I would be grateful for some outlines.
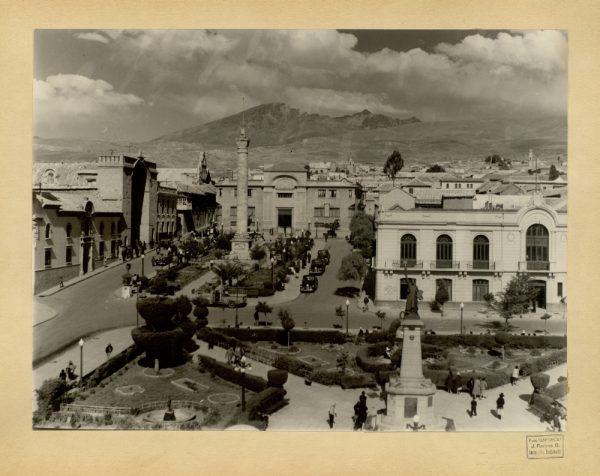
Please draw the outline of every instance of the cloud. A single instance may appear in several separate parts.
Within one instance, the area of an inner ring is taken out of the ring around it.
[[[72,127],[79,129],[85,125],[96,124],[106,121],[114,122],[115,116],[125,114],[129,109],[144,104],[144,100],[136,95],[116,92],[111,84],[101,79],[96,80],[80,75],[60,74],[47,77],[46,80],[34,80],[34,106],[35,128],[40,131],[40,135],[45,135],[50,130],[56,130],[62,127],[68,129]]]
[[[91,32],[87,32],[89,33],[79,33],[75,35],[78,38],[83,40],[92,41],[98,42],[106,44],[109,42],[109,38],[108,38],[104,36],[99,33]]]

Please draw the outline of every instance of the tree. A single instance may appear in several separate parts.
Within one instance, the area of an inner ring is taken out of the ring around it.
[[[505,347],[510,341],[510,336],[511,335],[506,332],[497,332],[494,337],[496,342],[501,346],[502,350],[502,360],[504,360],[505,354]]]
[[[389,157],[388,157],[384,166],[383,171],[388,177],[392,179],[394,186],[395,184],[395,178],[399,171],[403,168],[404,162],[400,153],[395,149]]]
[[[295,326],[295,322],[292,318],[289,311],[283,308],[279,310],[278,315],[280,319],[282,326],[287,333],[287,346],[290,347],[290,332]]]
[[[350,240],[354,248],[361,250],[361,254],[366,259],[373,257],[372,249],[372,245],[375,238],[374,218],[363,211],[359,210],[354,215],[351,220],[349,228],[351,233],[350,236]]]
[[[232,280],[238,278],[243,274],[244,270],[243,266],[239,261],[235,260],[227,260],[216,263],[213,267],[213,272],[219,276],[222,286],[227,282],[232,286]]]
[[[352,280],[358,281],[363,279],[366,276],[368,269],[367,263],[361,254],[357,252],[351,252],[342,259],[337,275],[338,279],[343,281]]]
[[[263,313],[265,317],[265,321],[267,318],[267,314],[271,313],[273,309],[266,302],[262,301],[258,301],[258,302],[255,307],[255,311],[261,313]]]
[[[437,164],[433,164],[435,165],[429,167],[426,171],[426,173],[436,173],[445,172],[445,168]]]
[[[507,285],[505,290],[497,293],[498,298],[492,303],[492,308],[499,313],[501,317],[505,319],[505,328],[509,327],[508,321],[516,315],[521,314],[528,308],[529,304],[537,295],[537,289],[530,285],[529,276],[522,274],[512,278]]]
[[[553,164],[550,166],[548,179],[551,181],[553,181],[559,178],[560,174],[556,168]]]
[[[259,245],[255,245],[250,251],[250,255],[253,260],[255,260],[259,261],[265,258],[266,254],[264,247]]]
[[[547,321],[553,316],[545,312],[540,318],[544,321],[544,332],[547,333]]]
[[[174,299],[174,301],[176,308],[176,319],[185,319],[192,311],[192,304],[187,296],[181,295]]]
[[[340,220],[336,219],[334,221],[328,224],[327,223],[328,232],[330,236],[336,236],[336,231],[339,229],[340,225],[339,221]]]
[[[336,364],[340,371],[345,374],[349,363],[349,355],[347,351],[342,351],[338,356],[336,360]]]

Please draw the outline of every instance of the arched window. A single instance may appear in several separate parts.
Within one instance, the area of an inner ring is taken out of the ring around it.
[[[401,239],[400,253],[401,263],[401,267],[414,267],[416,263],[417,249],[417,241],[415,237],[411,234],[404,234]]]
[[[50,169],[45,171],[43,176],[42,179],[42,183],[49,185],[55,184],[56,178],[56,174],[54,170]]]
[[[46,239],[50,239],[52,234],[51,224],[49,223],[47,223],[45,229],[45,237]]]
[[[542,224],[534,224],[527,229],[526,236],[526,252],[527,270],[549,270],[549,232]]]
[[[99,234],[102,236],[104,236],[104,222],[101,222],[99,228]]]
[[[452,250],[453,243],[451,238],[447,235],[441,235],[437,238],[436,247],[436,268],[452,268],[453,248]]]
[[[68,223],[66,227],[66,236],[67,238],[71,238],[72,236],[72,227],[71,223]]]
[[[482,235],[479,235],[474,238],[473,243],[473,269],[489,269],[489,241],[487,237]]]

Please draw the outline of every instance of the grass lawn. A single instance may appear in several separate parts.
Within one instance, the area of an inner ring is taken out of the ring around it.
[[[144,403],[169,399],[201,402],[211,408],[218,409],[221,415],[221,423],[226,422],[238,410],[240,387],[217,377],[211,378],[208,373],[201,373],[198,369],[196,364],[188,363],[173,369],[175,374],[167,377],[148,377],[143,374],[145,368],[138,365],[137,360],[131,363],[102,382],[98,386],[83,393],[83,399],[80,395],[74,403],[78,404],[123,407],[137,407]],[[117,387],[139,385],[144,389],[144,393],[136,393],[132,395],[123,395],[116,391]],[[176,385],[170,382],[185,378],[190,379],[200,385],[191,385],[195,390],[185,389],[186,385]],[[214,398],[208,398],[217,394],[227,394],[227,398],[222,398],[218,395]],[[248,399],[253,393],[246,390]],[[223,401],[232,403],[219,403]]]
[[[205,266],[198,264],[190,264],[182,269],[178,272],[177,277],[171,284],[179,284],[181,288],[204,275],[208,270]]]

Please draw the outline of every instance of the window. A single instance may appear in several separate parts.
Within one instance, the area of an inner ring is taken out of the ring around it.
[[[66,227],[66,236],[67,238],[71,238],[72,236],[72,227],[71,223],[68,223]]]
[[[49,185],[55,184],[56,178],[56,176],[55,171],[50,169],[50,170],[45,171],[45,172],[42,179],[42,183]]]
[[[549,270],[549,234],[547,229],[541,224],[534,224],[527,229],[526,236],[526,250],[527,270]]]
[[[348,194],[348,198],[353,198],[354,196],[354,190],[351,189],[347,191],[349,192]]]
[[[99,229],[99,233],[102,237],[104,234],[104,222],[101,222],[100,225]]]
[[[400,250],[401,266],[414,267],[416,263],[416,259],[417,241],[415,237],[411,234],[406,234],[402,236]]]
[[[452,239],[447,235],[440,235],[437,240],[436,245],[436,268],[452,268]]]
[[[252,197],[252,189],[248,189],[247,191],[247,195],[248,197]]]
[[[400,299],[404,300],[408,297],[410,289],[409,288],[409,283],[414,287],[416,284],[416,279],[411,278],[407,278],[409,282],[407,283],[405,278],[401,278],[400,285]]]
[[[71,246],[67,246],[66,249],[66,263],[68,264],[72,264],[72,248]]]
[[[45,229],[45,238],[50,240],[52,232],[51,228],[51,224],[49,223],[47,223]]]
[[[237,207],[235,206],[231,206],[230,209],[230,226],[237,226]]]
[[[452,280],[450,279],[436,279],[436,290],[438,290],[441,288],[445,287],[448,293],[448,301],[452,301]]]
[[[324,208],[320,207],[322,208],[314,208],[314,218],[319,218],[324,217]]]
[[[450,184],[448,183],[446,183],[446,187],[447,189],[450,188]]]
[[[330,190],[330,196],[331,198],[335,198],[337,195],[337,190]]]
[[[277,193],[278,198],[291,198],[293,197],[293,193],[286,192],[284,193]]]
[[[414,193],[414,191],[413,187],[410,187],[409,189],[409,193],[412,194]]]
[[[557,293],[558,297],[563,297],[563,284],[564,283],[560,282],[558,283],[557,284]]]
[[[235,188],[233,189],[234,197],[237,197],[237,188]]]
[[[102,259],[104,257],[105,249],[105,245],[104,241],[100,241],[99,244],[99,255]]]
[[[318,197],[321,198],[325,198],[326,196],[326,190],[322,189],[319,189],[318,192]]]
[[[223,189],[221,188],[219,188],[219,196],[222,196],[223,192]]]
[[[478,235],[480,236],[476,236],[473,242],[473,269],[489,269],[489,242],[488,238],[482,235]]]
[[[340,218],[340,209],[338,208],[330,208],[329,211],[329,217],[334,218]]]
[[[485,300],[484,296],[489,293],[489,284],[488,280],[476,279],[473,282],[473,296],[472,301],[483,301]]]
[[[44,261],[45,267],[51,267],[52,265],[52,249],[50,248],[46,248],[45,250],[45,254]]]

